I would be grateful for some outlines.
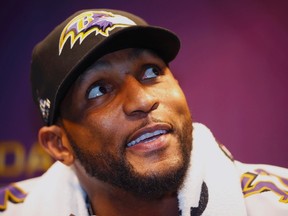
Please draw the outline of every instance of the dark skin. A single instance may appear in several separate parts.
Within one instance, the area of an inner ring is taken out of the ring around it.
[[[145,215],[158,216],[165,215],[170,216],[174,216],[178,215],[178,203],[176,194],[168,194],[164,197],[160,199],[150,201],[141,199],[132,195],[131,193],[121,190],[110,185],[97,180],[89,181],[85,182],[88,178],[81,176],[80,180],[88,194],[92,204],[93,209],[95,214],[99,215],[103,215],[120,216],[118,215],[137,216]]]
[[[191,140],[183,144],[179,139],[179,133],[184,130],[183,122],[187,122],[187,125],[191,125],[191,118],[189,110],[184,94],[164,61],[152,52],[147,50],[126,49],[105,55],[83,73],[75,82],[64,99],[61,106],[61,118],[59,124],[41,128],[39,132],[39,140],[46,150],[56,159],[69,166],[73,166],[82,186],[87,193],[92,205],[95,214],[105,216],[134,215],[178,215],[177,190],[168,191],[158,197],[144,198],[131,192],[126,189],[120,188],[91,175],[75,153],[72,142],[91,155],[108,154],[112,155],[116,160],[121,158],[140,176],[144,178],[151,176],[162,176],[173,170],[177,170],[183,162],[183,156],[179,147],[182,143],[190,152],[191,148]],[[107,166],[106,161],[98,159],[94,166],[103,167]],[[192,126],[183,137],[190,136],[192,130]]]

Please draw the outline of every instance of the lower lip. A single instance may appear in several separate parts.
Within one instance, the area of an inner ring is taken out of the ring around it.
[[[158,151],[166,147],[167,145],[167,140],[168,134],[164,134],[164,135],[159,136],[155,139],[148,142],[141,142],[133,146],[128,148],[129,149],[135,151],[143,152],[147,152]]]

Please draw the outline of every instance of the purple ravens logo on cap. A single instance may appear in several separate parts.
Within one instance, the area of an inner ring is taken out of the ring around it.
[[[115,28],[120,27],[127,27],[133,25],[137,25],[132,20],[124,16],[111,13],[112,12],[100,11],[87,11],[78,15],[67,24],[63,30],[60,37],[59,44],[59,55],[61,55],[62,50],[65,44],[70,37],[70,48],[72,49],[77,40],[79,40],[80,45],[84,39],[88,36],[93,33],[96,35],[100,34],[106,37],[109,36],[109,32]]]

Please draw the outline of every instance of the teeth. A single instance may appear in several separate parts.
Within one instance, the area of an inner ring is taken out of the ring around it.
[[[155,131],[150,133],[146,133],[142,135],[136,139],[128,143],[127,146],[130,147],[135,145],[141,142],[142,141],[161,134],[165,134],[168,132],[165,130],[157,130]],[[145,141],[147,142],[152,141],[156,139],[155,137],[154,139],[150,140],[152,139]]]

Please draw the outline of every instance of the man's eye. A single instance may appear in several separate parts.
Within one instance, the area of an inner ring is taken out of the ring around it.
[[[151,66],[146,68],[142,79],[144,80],[145,79],[149,79],[154,78],[160,75],[160,69],[156,68],[158,67],[153,67]]]
[[[87,97],[88,99],[92,99],[103,96],[104,95],[108,93],[112,90],[112,86],[110,85],[96,84],[94,85],[90,88],[88,89],[87,93]]]

